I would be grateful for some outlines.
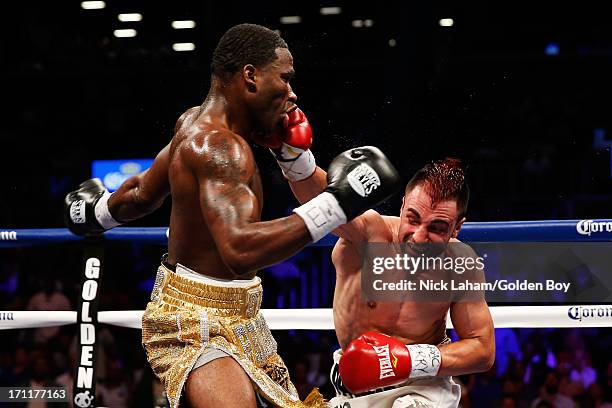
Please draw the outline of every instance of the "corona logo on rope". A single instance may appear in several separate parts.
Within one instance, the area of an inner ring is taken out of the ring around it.
[[[576,228],[577,232],[581,235],[586,235],[591,236],[592,233],[603,232],[612,232],[612,222],[599,221],[589,220],[582,220],[577,223]]]
[[[612,319],[612,305],[608,306],[573,306],[569,307],[568,312],[568,317],[573,320],[581,321],[584,319],[592,319],[605,318]]]

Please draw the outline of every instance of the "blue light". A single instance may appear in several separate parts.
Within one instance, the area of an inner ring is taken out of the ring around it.
[[[545,49],[545,54],[551,56],[555,56],[559,54],[560,49],[558,44],[553,42],[547,45]]]
[[[112,192],[116,190],[125,180],[134,175],[142,172],[149,168],[153,163],[153,159],[127,159],[123,160],[97,160],[92,162],[92,177],[100,178],[107,189]]]

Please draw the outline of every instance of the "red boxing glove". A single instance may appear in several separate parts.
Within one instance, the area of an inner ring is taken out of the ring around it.
[[[278,163],[285,177],[292,181],[299,181],[307,178],[313,174],[316,169],[316,165],[314,157],[312,153],[309,149],[312,144],[312,129],[304,113],[298,107],[288,114],[287,125],[283,132],[278,132],[267,137],[265,141],[265,145],[270,148]]]
[[[439,349],[432,345],[420,344],[408,346],[394,338],[384,334],[375,332],[367,332],[351,342],[343,353],[339,363],[339,371],[342,382],[351,392],[358,394],[380,388],[399,384],[410,378],[437,375],[441,360]]]
[[[389,336],[374,332],[367,332],[351,342],[343,353],[339,363],[339,371],[342,382],[352,393],[359,394],[371,390],[401,383],[409,377],[412,367],[410,355],[405,344]]]
[[[288,113],[288,118],[285,129],[267,136],[264,141],[264,146],[274,150],[281,148],[283,143],[293,147],[296,147],[302,150],[308,150],[312,144],[312,129],[304,113],[298,108]]]

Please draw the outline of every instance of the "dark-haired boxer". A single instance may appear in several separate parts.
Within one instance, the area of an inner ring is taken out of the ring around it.
[[[331,255],[337,274],[333,308],[335,328],[341,349],[334,353],[334,366],[330,377],[338,395],[331,401],[334,407],[345,407],[347,401],[352,408],[369,407],[457,407],[460,399],[460,387],[452,381],[451,376],[488,370],[494,362],[494,328],[485,299],[470,299],[458,302],[446,301],[396,301],[374,302],[363,299],[361,290],[362,259],[364,243],[371,242],[383,243],[438,244],[450,251],[468,250],[471,257],[476,255],[467,245],[449,246],[448,241],[455,241],[465,218],[469,196],[469,191],[464,172],[457,159],[446,159],[432,162],[417,172],[407,184],[399,216],[384,216],[371,209],[333,232],[340,237]],[[326,173],[318,167],[313,176],[307,179],[290,183],[296,197],[303,203],[316,195],[326,187]],[[446,318],[448,311],[460,340],[451,344],[446,335]]]
[[[326,190],[296,209],[291,216],[264,222],[260,220],[263,198],[260,176],[249,142],[275,147],[284,141],[301,145],[310,144],[311,130],[302,112],[298,110],[290,81],[294,73],[292,56],[284,40],[272,30],[254,24],[241,24],[229,29],[221,38],[213,54],[211,86],[203,105],[188,110],[178,119],[172,141],[159,153],[150,169],[128,180],[113,194],[109,194],[97,179],[88,181],[66,197],[66,223],[73,232],[83,235],[99,234],[122,223],[137,219],[155,210],[170,193],[172,201],[167,257],[159,268],[154,288],[142,322],[142,341],[152,368],[163,383],[172,408],[180,404],[182,392],[190,407],[253,407],[263,398],[278,407],[321,406],[322,398],[314,392],[304,403],[300,402],[285,365],[277,353],[277,346],[260,311],[262,289],[256,270],[285,259],[391,195],[401,187],[398,175],[379,149],[363,148],[340,156],[329,166],[334,175]],[[367,196],[358,195],[347,181],[347,175],[357,167],[366,165],[376,172],[379,182]],[[316,167],[312,155],[293,155],[284,165],[286,176],[295,181],[311,176]]]

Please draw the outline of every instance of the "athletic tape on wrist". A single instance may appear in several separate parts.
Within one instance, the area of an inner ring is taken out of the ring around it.
[[[409,378],[429,377],[437,375],[441,364],[441,353],[437,346],[425,344],[418,344],[414,345],[406,345],[410,355],[412,364],[412,369]]]
[[[108,200],[112,194],[107,191],[103,195],[97,202],[94,209],[95,217],[99,224],[105,229],[110,229],[115,227],[121,225],[121,223],[115,220],[111,214],[108,207]]]
[[[278,164],[281,168],[283,174],[288,180],[295,181],[299,181],[310,177],[316,169],[316,164],[314,156],[309,149],[303,150],[283,143],[279,151],[277,152],[272,151],[276,159]]]
[[[309,231],[314,242],[316,242],[339,226],[347,222],[346,216],[335,197],[330,192],[323,192],[316,197],[292,211],[298,215],[303,219]]]

